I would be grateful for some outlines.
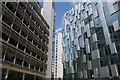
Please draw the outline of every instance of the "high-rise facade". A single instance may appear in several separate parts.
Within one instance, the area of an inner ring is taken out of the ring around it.
[[[46,78],[51,78],[52,66],[52,51],[53,47],[52,49],[53,46],[51,46],[55,44],[53,44],[54,40],[53,42],[54,35],[54,31],[55,23],[54,24],[55,20],[55,13],[54,2],[53,1],[55,0],[44,0],[44,5],[42,10],[42,14],[44,18],[50,27],[50,32],[49,39],[49,43],[48,56],[48,60],[47,65],[48,67],[46,73],[47,73]]]
[[[50,27],[44,18],[41,14],[41,10],[42,8],[39,3],[40,2],[9,2],[5,1],[0,4],[1,7],[2,5],[2,14],[0,17],[2,20],[2,29],[0,29],[0,34],[1,32],[2,36],[0,40],[0,44],[2,44],[2,47],[0,57],[1,55],[0,59],[2,63],[2,65],[0,62],[0,70],[2,70],[2,80],[42,80],[46,75],[47,74],[46,71],[48,67],[47,65],[48,57],[49,43]]]
[[[63,52],[64,56],[63,61],[64,74],[64,78],[74,79],[75,78],[106,78],[120,76],[120,1],[118,0],[112,0],[110,3],[109,0],[104,0],[104,2],[101,1],[103,0],[98,0],[98,2],[90,2],[91,0],[87,1],[89,2],[81,2],[73,8],[65,13],[63,19]]]
[[[62,51],[63,53],[62,48],[62,32],[57,32],[55,35],[55,41],[54,45],[55,43],[54,52],[54,68],[53,66],[54,70],[54,79],[55,79],[63,78],[63,70],[62,57]]]

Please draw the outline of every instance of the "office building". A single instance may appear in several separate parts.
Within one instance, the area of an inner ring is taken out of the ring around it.
[[[42,10],[42,14],[44,18],[50,27],[49,41],[49,45],[48,54],[48,60],[47,65],[48,67],[46,73],[47,73],[46,78],[51,78],[52,66],[52,49],[54,48],[52,48],[54,44],[53,45],[54,40],[53,42],[54,35],[54,31],[55,23],[54,24],[55,20],[55,11],[54,2],[53,1],[55,0],[44,0],[44,4]]]
[[[2,44],[1,55],[0,59],[2,63],[2,65],[0,62],[0,70],[2,70],[2,80],[40,80],[44,79],[47,74],[46,71],[48,67],[47,65],[49,50],[49,43],[50,29],[50,25],[49,25],[41,14],[41,11],[42,7],[41,7],[39,2],[9,2],[5,1],[0,4],[1,7],[2,5],[2,14],[0,17],[2,20],[2,29],[0,29],[0,34],[1,32],[2,36],[0,40],[0,44]]]
[[[62,32],[57,32],[55,35],[55,42],[54,55],[54,68],[53,66],[54,70],[54,79],[64,78],[63,77],[63,70],[62,57],[62,51],[63,53],[62,48]]]
[[[73,8],[65,13],[63,19],[63,52],[64,56],[63,61],[64,74],[64,78],[69,78],[70,80],[74,80],[74,78],[88,79],[93,78],[108,78],[113,77],[120,76],[120,1],[118,0],[112,0],[110,3],[109,0],[104,0],[104,2],[101,1],[103,0],[98,0],[98,2],[91,2],[91,0],[90,0],[86,2],[81,2]]]

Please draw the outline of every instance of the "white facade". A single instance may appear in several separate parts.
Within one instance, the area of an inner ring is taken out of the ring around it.
[[[62,34],[63,33],[59,32],[55,35],[55,48],[54,61],[54,78],[63,78],[63,70],[62,57],[62,51],[63,53],[62,48]]]
[[[54,4],[53,0],[44,0],[44,6],[43,4],[42,14],[44,18],[50,27],[50,31],[49,40],[49,46],[48,55],[47,68],[46,75],[47,73],[46,78],[51,78],[52,66],[52,47],[53,37],[54,23],[55,19],[53,18],[55,17]]]

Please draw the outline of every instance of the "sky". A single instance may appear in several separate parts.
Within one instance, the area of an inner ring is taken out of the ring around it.
[[[55,13],[56,12],[55,25],[56,32],[60,30],[61,30],[62,26],[62,21],[64,13],[65,13],[74,7],[75,3],[73,2],[55,2],[55,11],[56,9]]]
[[[74,7],[74,5],[78,4],[76,2],[77,1],[72,0],[75,2],[64,2],[65,1],[61,2],[54,2],[55,8],[56,17],[55,18],[55,29],[56,31],[54,32],[57,32],[63,29],[61,28],[63,27],[62,24],[63,15],[68,11]],[[40,2],[41,6],[43,6],[43,2],[44,0],[41,1],[42,0],[38,0],[42,2]]]

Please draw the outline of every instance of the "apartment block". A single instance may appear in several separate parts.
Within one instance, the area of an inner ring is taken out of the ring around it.
[[[58,79],[61,78],[62,80],[63,76],[63,70],[62,57],[63,50],[62,47],[62,32],[57,32],[55,35],[55,41],[54,45],[55,43],[54,54],[54,63],[53,61],[54,67],[53,66],[54,73],[54,79]]]
[[[50,48],[49,43],[50,27],[46,21],[41,14],[41,11],[42,7],[41,7],[39,2],[9,2],[5,1],[0,4],[1,7],[2,5],[2,14],[0,17],[1,20],[2,18],[2,29],[0,29],[0,34],[1,32],[2,36],[0,40],[0,43],[2,47],[0,57],[0,61],[3,63],[0,63],[0,69],[2,72],[2,80],[40,80],[44,79],[47,74],[46,72],[47,68],[48,54],[49,46]]]
[[[112,0],[112,2],[109,2],[109,0],[104,0],[104,3],[102,0],[98,0],[98,2],[93,2],[90,0],[86,2],[81,2],[73,8],[65,13],[63,19],[63,56],[64,54],[63,63],[63,70],[64,68],[63,77],[65,78],[69,78],[67,79],[73,80],[76,78],[86,79],[97,78],[108,78],[113,77],[120,76],[120,1],[118,0]]]

